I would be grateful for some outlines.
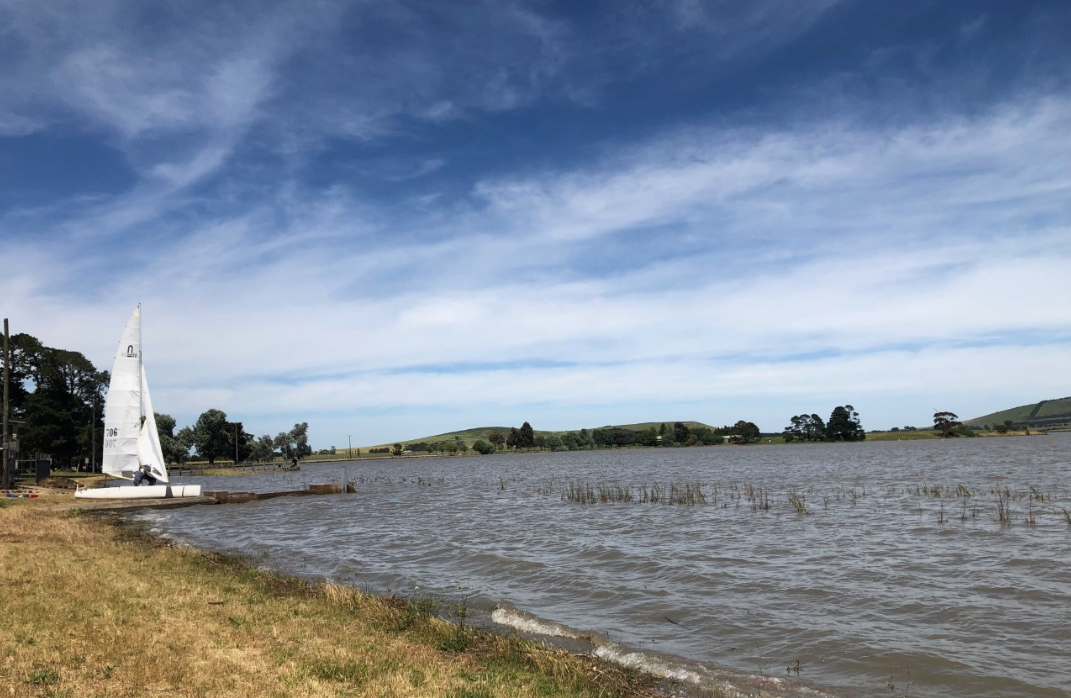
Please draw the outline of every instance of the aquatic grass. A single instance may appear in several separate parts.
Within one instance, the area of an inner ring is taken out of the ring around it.
[[[840,506],[863,507],[881,511],[891,504],[901,506],[920,517],[932,514],[936,523],[943,525],[956,520],[963,523],[980,519],[980,513],[990,506],[995,508],[997,521],[1004,525],[1023,520],[1032,527],[1036,527],[1039,511],[1030,503],[1065,500],[1067,496],[1055,488],[1033,485],[1015,488],[1009,485],[977,489],[968,483],[929,483],[905,485],[881,485],[880,498],[865,499],[872,493],[865,485],[821,487],[814,485],[796,486],[789,490],[768,487],[763,483],[731,482],[722,484],[685,481],[643,483],[633,486],[575,479],[558,488],[562,501],[587,504],[616,503],[658,504],[684,506],[712,506],[721,510],[740,510],[755,513],[772,511],[772,503],[784,497],[793,511],[801,515],[814,515],[811,502],[820,498],[822,515],[835,514]],[[545,481],[535,486],[536,493],[551,494],[554,490],[554,481]],[[1023,502],[1023,513],[1014,512],[1013,502]],[[946,505],[945,500],[957,500],[960,506]],[[1052,508],[1053,513],[1060,513],[1063,508]]]
[[[997,503],[997,511],[998,521],[1004,524],[1009,524],[1011,521],[1010,506],[1009,496],[1003,491],[998,490],[997,493],[998,498]]]
[[[811,513],[807,506],[804,496],[796,493],[797,492],[792,492],[789,497],[789,503],[795,510],[797,514],[804,515],[809,515]]]
[[[695,506],[708,503],[707,496],[700,482],[669,483],[668,487],[656,482],[650,485],[642,484],[634,494],[631,486],[617,484],[595,483],[577,480],[568,482],[561,490],[561,500],[584,504],[609,503],[633,503]],[[541,491],[547,491],[544,486]]]

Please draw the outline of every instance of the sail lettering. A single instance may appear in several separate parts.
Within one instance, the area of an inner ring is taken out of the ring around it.
[[[127,357],[134,357],[135,355],[133,345],[128,345],[127,351],[126,354]]]

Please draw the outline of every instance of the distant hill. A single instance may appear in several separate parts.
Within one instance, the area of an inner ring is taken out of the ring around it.
[[[1026,426],[1032,428],[1071,428],[1071,396],[1057,399],[1043,400],[1037,403],[1029,404],[1004,410],[968,420],[963,423],[969,426],[978,426],[1002,424],[1007,420],[1011,420],[1018,427]]]
[[[497,430],[504,435],[509,435],[510,426],[486,426],[429,436],[420,437],[398,442],[404,445],[423,443],[429,443],[452,440],[458,437],[470,447],[478,439],[486,439],[486,435]],[[595,427],[585,427],[590,431],[597,428],[624,428],[635,432],[653,428],[657,431],[663,422],[647,422],[642,423],[619,425],[602,425]],[[579,432],[580,428],[567,430],[553,431],[533,429],[534,435],[539,436],[563,435],[569,431]],[[693,421],[681,422],[691,430],[697,427],[715,428],[701,422]],[[665,422],[668,428],[672,428],[675,420]],[[382,444],[374,447],[389,446],[393,444]]]

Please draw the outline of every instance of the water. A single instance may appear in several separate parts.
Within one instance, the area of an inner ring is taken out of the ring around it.
[[[346,469],[359,493],[146,513],[160,531],[198,546],[257,555],[272,569],[351,584],[371,591],[460,601],[501,630],[556,637],[568,646],[670,676],[686,687],[720,687],[743,695],[920,696],[1008,697],[1071,696],[1071,528],[1059,507],[1071,508],[1071,435],[1048,437],[607,451],[363,462]],[[339,479],[339,465],[304,465],[300,473],[199,480],[209,489],[274,491]],[[637,502],[655,484],[699,484],[707,502],[690,505]],[[562,498],[571,485],[629,488],[634,500],[583,504]],[[803,515],[788,499],[802,496]],[[1010,521],[999,521],[1001,505]]]

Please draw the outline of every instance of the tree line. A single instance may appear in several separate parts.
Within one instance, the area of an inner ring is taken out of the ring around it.
[[[529,422],[525,421],[520,428],[511,427],[509,432],[492,431],[472,444],[472,449],[482,454],[506,450],[547,450],[557,452],[629,447],[685,447],[731,443],[746,444],[758,441],[761,435],[758,427],[752,422],[741,420],[733,425],[712,428],[703,426],[689,427],[681,422],[661,423],[657,429],[653,426],[640,430],[610,426],[548,435],[536,434]],[[408,445],[409,450],[417,450],[427,444]]]
[[[828,421],[823,421],[818,414],[803,414],[791,417],[789,425],[785,427],[782,435],[785,442],[836,442],[840,441],[851,442],[865,440],[866,434],[860,422],[859,415],[853,405],[835,406]]]
[[[10,337],[9,404],[11,419],[19,423],[19,450],[23,458],[35,453],[50,453],[54,464],[69,468],[88,462],[94,463],[93,444],[99,449],[103,443],[103,407],[110,378],[109,371],[98,371],[84,355],[78,352],[48,347],[29,334],[19,333]]]
[[[175,420],[169,415],[156,413],[156,420],[165,461],[169,464],[183,464],[188,461],[190,453],[214,466],[216,459],[233,460],[237,462],[266,462],[280,458],[284,460],[301,459],[312,454],[312,450],[308,443],[308,422],[297,423],[290,431],[281,432],[275,436],[263,435],[258,438],[245,430],[242,422],[228,421],[226,413],[218,409],[209,409],[200,415],[193,425],[174,432]]]
[[[98,466],[103,443],[104,409],[110,378],[109,371],[100,371],[80,352],[46,346],[31,334],[19,333],[10,337],[9,400],[11,419],[19,423],[19,450],[24,458],[35,453],[50,454],[55,467],[71,469],[89,463],[92,468]],[[209,409],[200,416],[194,425],[175,431],[177,421],[168,414],[155,413],[164,459],[169,464],[182,464],[188,460],[191,452],[213,464],[217,458],[233,459],[237,451],[238,460],[267,461],[277,457],[300,458],[311,454],[307,436],[308,424],[304,422],[274,437],[266,435],[257,438],[245,431],[242,422],[230,422],[222,410]]]

